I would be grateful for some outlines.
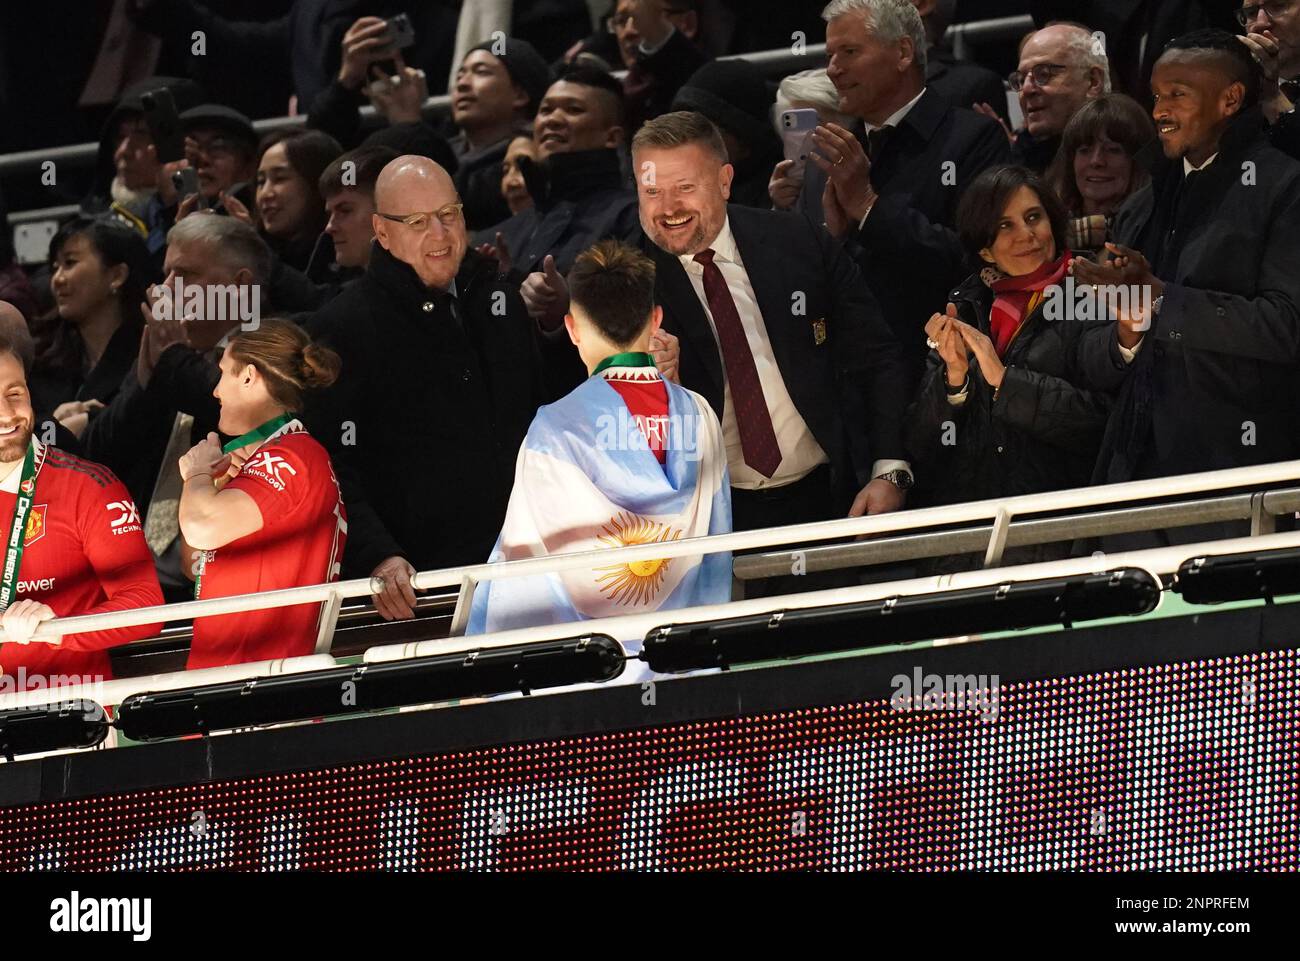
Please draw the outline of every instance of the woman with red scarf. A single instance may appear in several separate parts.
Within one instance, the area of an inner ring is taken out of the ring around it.
[[[1079,388],[1077,349],[1080,336],[1091,325],[1104,323],[1066,280],[1071,251],[1065,248],[1066,214],[1059,201],[1030,170],[1020,167],[1000,167],[983,172],[967,189],[957,211],[957,228],[974,262],[983,265],[952,293],[944,313],[933,314],[924,330],[931,352],[916,400],[907,419],[907,440],[917,478],[914,504],[939,504],[997,498],[1088,485],[1110,407],[1110,397]],[[1029,562],[1067,555],[1069,545],[1047,545],[1005,553],[1010,562]],[[947,568],[971,566],[969,557],[947,559]]]

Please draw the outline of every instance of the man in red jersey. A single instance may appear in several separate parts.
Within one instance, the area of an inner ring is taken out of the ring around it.
[[[8,691],[111,679],[107,648],[157,634],[161,623],[30,641],[39,624],[52,619],[158,605],[164,602],[138,512],[124,485],[106,468],[42,444],[32,434],[34,415],[26,381],[26,367],[12,340],[0,334],[0,513],[4,559],[0,566],[0,621],[4,641],[0,646],[0,681]]]
[[[346,533],[346,515],[328,453],[292,415],[301,408],[303,391],[333,383],[340,363],[335,353],[312,343],[302,329],[286,321],[270,319],[232,339],[221,361],[221,378],[213,394],[221,403],[219,430],[236,438],[222,448],[214,432],[193,448],[179,461],[184,484],[180,505],[180,527],[185,543],[203,553],[195,591],[200,599],[276,590],[337,580]],[[313,654],[322,605],[313,603],[197,619],[187,667],[198,668]]]

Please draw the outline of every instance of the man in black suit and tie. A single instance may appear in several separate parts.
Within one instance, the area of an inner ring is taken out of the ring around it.
[[[840,95],[840,110],[865,122],[855,133],[833,124],[818,127],[797,208],[846,242],[901,343],[912,384],[919,376],[926,354],[924,323],[936,310],[942,311],[952,287],[967,276],[964,249],[953,228],[956,206],[964,187],[988,167],[1010,162],[1009,143],[999,123],[972,111],[953,107],[925,83],[927,36],[920,16],[909,0],[833,0],[822,14],[827,20],[828,75]],[[789,168],[779,165],[773,188]]]
[[[720,132],[701,114],[677,111],[646,123],[632,145],[645,247],[656,263],[656,296],[664,311],[663,329],[678,339],[677,371],[681,384],[705,396],[719,417],[727,446],[735,529],[754,529],[900,509],[913,478],[903,456],[901,424],[907,389],[900,348],[851,258],[829,236],[801,216],[727,204],[733,173]]]

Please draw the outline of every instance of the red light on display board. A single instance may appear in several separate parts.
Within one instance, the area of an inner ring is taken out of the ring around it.
[[[525,743],[0,809],[0,866],[10,870],[244,870],[817,869],[1170,870],[1297,869],[1297,773],[1300,769],[1300,651],[1275,651],[997,686],[966,698],[874,700]]]

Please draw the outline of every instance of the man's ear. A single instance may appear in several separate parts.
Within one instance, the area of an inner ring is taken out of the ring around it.
[[[253,364],[245,364],[240,376],[240,381],[245,386],[251,386],[261,376]]]
[[[375,237],[386,250],[390,249],[388,241],[386,223],[385,219],[376,213],[372,215],[372,229]]]
[[[650,320],[650,332],[652,337],[660,330],[663,320],[663,310],[661,305],[656,304],[653,308]]]
[[[724,199],[730,200],[731,189],[734,179],[734,167],[729,163],[724,163],[720,169],[719,180],[719,185]]]
[[[527,92],[517,84],[513,84],[512,88],[514,95],[512,102],[512,107],[518,114],[526,111],[530,103],[530,98]]]
[[[904,36],[900,38],[900,59],[898,67],[899,72],[903,73],[910,69],[916,63],[916,51],[915,46],[910,36]]]
[[[1105,69],[1099,66],[1093,66],[1089,68],[1089,94],[1093,96],[1099,96],[1104,92],[1106,73]]]
[[[607,131],[606,135],[605,144],[605,148],[617,148],[623,143],[625,136],[625,131],[623,127],[615,125],[610,127]]]
[[[565,327],[571,342],[575,347],[580,347],[580,332],[578,324],[572,313],[566,313],[564,319]]]
[[[1220,97],[1220,112],[1224,118],[1233,116],[1241,111],[1245,95],[1245,85],[1239,81],[1234,81],[1224,90]]]
[[[253,278],[252,270],[246,267],[242,267],[237,270],[234,276],[234,281],[237,286],[242,287],[251,285]]]

